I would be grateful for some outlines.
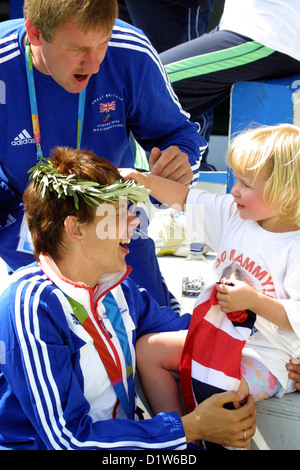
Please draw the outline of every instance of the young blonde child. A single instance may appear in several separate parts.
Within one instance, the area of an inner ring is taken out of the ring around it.
[[[288,376],[286,365],[292,357],[297,357],[300,334],[300,174],[300,129],[293,125],[283,124],[276,126],[260,127],[240,134],[232,141],[227,154],[227,161],[236,179],[230,194],[222,196],[187,187],[151,174],[130,173],[128,177],[133,178],[150,189],[154,197],[167,205],[180,204],[187,214],[187,223],[193,223],[196,234],[204,234],[204,242],[217,252],[215,264],[216,281],[220,280],[224,271],[233,265],[245,275],[240,279],[235,279],[232,285],[217,283],[217,298],[220,309],[226,313],[249,309],[256,314],[255,326],[244,347],[241,368],[242,378],[239,389],[243,395],[252,394],[256,401],[274,395],[279,397],[295,390],[295,383]],[[153,412],[157,413],[161,410],[181,409],[175,381],[170,371],[178,372],[185,335],[163,333],[142,338],[137,347],[137,356],[141,381]]]

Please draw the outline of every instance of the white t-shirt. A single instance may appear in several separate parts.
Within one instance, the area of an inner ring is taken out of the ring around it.
[[[255,323],[255,327],[243,351],[243,355],[256,358],[266,366],[279,381],[282,386],[279,396],[286,392],[294,391],[294,382],[289,379],[285,365],[297,350],[300,332],[300,231],[281,233],[275,233],[264,230],[254,221],[241,219],[231,195],[220,196],[196,189],[192,189],[189,193],[187,201],[187,227],[191,236],[196,236],[198,240],[207,243],[217,254],[214,268],[217,281],[226,276],[226,271],[233,270],[239,278],[253,286],[256,290],[281,301],[294,331],[285,330],[258,316]]]
[[[300,60],[300,0],[226,0],[223,13],[220,24],[220,29],[232,31],[244,36],[248,37],[270,48]]]

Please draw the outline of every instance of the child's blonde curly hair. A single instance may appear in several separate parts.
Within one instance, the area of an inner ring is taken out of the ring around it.
[[[227,165],[244,176],[253,177],[254,181],[260,174],[266,181],[263,197],[266,204],[270,206],[279,208],[282,218],[291,225],[300,225],[300,130],[297,126],[289,124],[281,124],[273,126],[264,126],[248,130],[243,132],[234,138],[229,146],[226,157]]]

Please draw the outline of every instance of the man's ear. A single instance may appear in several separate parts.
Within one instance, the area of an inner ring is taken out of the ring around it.
[[[81,225],[78,221],[77,217],[72,215],[70,215],[64,220],[64,224],[65,232],[67,236],[71,241],[75,242],[82,243],[83,239],[83,234],[81,229]]]
[[[40,46],[41,44],[41,39],[42,35],[39,29],[35,27],[32,23],[30,19],[29,19],[25,21],[25,25],[28,38],[30,43],[35,46]]]

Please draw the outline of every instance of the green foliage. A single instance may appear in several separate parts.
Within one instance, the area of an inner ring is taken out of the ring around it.
[[[46,198],[50,192],[56,193],[58,198],[73,197],[76,209],[79,209],[79,196],[83,199],[85,203],[93,207],[98,207],[102,202],[112,203],[118,201],[121,197],[126,198],[133,203],[143,202],[147,200],[149,193],[147,189],[131,180],[127,181],[123,178],[109,185],[101,185],[94,181],[77,180],[74,174],[67,176],[57,173],[52,163],[51,158],[41,158],[38,164],[29,170],[30,176],[30,180],[33,180],[34,188],[38,187],[41,196]]]

